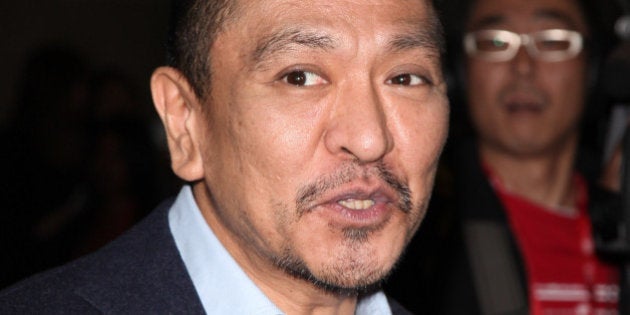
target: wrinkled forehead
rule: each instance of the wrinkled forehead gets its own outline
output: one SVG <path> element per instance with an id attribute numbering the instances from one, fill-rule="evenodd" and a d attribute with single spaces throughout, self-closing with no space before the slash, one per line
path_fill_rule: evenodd
<path id="1" fill-rule="evenodd" d="M 540 28 L 564 28 L 578 31 L 584 34 L 588 32 L 583 12 L 577 0 L 475 0 L 471 7 L 469 17 L 466 25 L 468 30 L 475 30 L 493 28 L 503 28 L 520 31 L 525 31 Z"/>
<path id="2" fill-rule="evenodd" d="M 329 27 L 331 29 L 346 29 L 350 28 L 367 33 L 372 32 L 372 36 L 379 36 L 388 29 L 398 28 L 406 30 L 423 31 L 438 41 L 441 39 L 440 29 L 435 29 L 435 24 L 440 24 L 429 0 L 338 0 L 316 1 L 290 0 L 235 0 L 236 8 L 231 25 L 235 28 L 250 32 L 251 34 L 272 32 L 273 28 L 293 28 L 303 26 L 311 27 L 320 25 Z"/>
<path id="3" fill-rule="evenodd" d="M 264 68 L 282 52 L 299 51 L 310 51 L 339 56 L 343 55 L 348 57 L 351 51 L 364 56 L 371 56 L 377 58 L 368 60 L 386 60 L 388 56 L 403 53 L 413 53 L 427 61 L 433 66 L 439 66 L 444 48 L 444 40 L 440 22 L 428 0 L 335 0 L 320 1 L 286 0 L 238 0 L 234 13 L 228 20 L 219 34 L 211 52 L 215 63 L 225 59 L 225 54 L 237 55 L 245 68 Z"/>

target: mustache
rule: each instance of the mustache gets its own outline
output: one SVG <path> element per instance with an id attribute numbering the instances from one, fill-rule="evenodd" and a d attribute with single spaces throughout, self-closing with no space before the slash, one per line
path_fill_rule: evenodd
<path id="1" fill-rule="evenodd" d="M 384 163 L 380 162 L 375 165 L 366 168 L 360 166 L 352 162 L 350 162 L 340 167 L 338 171 L 332 174 L 324 175 L 316 179 L 311 183 L 305 185 L 299 189 L 296 199 L 296 208 L 299 214 L 304 213 L 310 204 L 329 191 L 358 179 L 367 179 L 370 177 L 377 177 L 384 183 L 395 191 L 397 195 L 397 207 L 406 213 L 409 213 L 413 207 L 411 200 L 411 192 L 407 184 L 396 176 Z"/>
<path id="2" fill-rule="evenodd" d="M 542 90 L 536 86 L 524 80 L 518 80 L 511 83 L 500 90 L 499 95 L 499 99 L 504 101 L 508 99 L 511 95 L 519 93 L 528 95 L 542 103 L 547 102 L 548 98 L 547 94 Z"/>

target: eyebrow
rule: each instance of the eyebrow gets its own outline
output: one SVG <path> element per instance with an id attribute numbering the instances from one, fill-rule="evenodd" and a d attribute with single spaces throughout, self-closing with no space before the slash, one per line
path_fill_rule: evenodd
<path id="1" fill-rule="evenodd" d="M 576 21 L 568 15 L 558 10 L 552 9 L 539 9 L 534 14 L 535 19 L 547 19 L 560 21 L 570 28 L 576 28 Z M 480 29 L 494 26 L 501 23 L 505 22 L 506 18 L 504 15 L 497 14 L 493 14 L 485 17 L 477 21 L 468 28 L 473 29 Z"/>
<path id="2" fill-rule="evenodd" d="M 258 42 L 252 54 L 252 59 L 256 65 L 262 63 L 277 52 L 280 51 L 291 49 L 296 46 L 300 46 L 325 50 L 333 50 L 336 46 L 335 40 L 328 35 L 320 32 L 295 28 L 288 28 L 264 37 Z"/>
<path id="3" fill-rule="evenodd" d="M 504 16 L 497 14 L 492 15 L 486 16 L 476 21 L 467 28 L 472 29 L 481 29 L 494 26 L 495 25 L 499 24 L 505 20 Z"/>
<path id="4" fill-rule="evenodd" d="M 570 28 L 577 28 L 577 22 L 572 17 L 565 13 L 557 10 L 549 9 L 541 9 L 534 14 L 537 18 L 557 20 L 565 24 Z"/>
<path id="5" fill-rule="evenodd" d="M 440 25 L 438 21 L 427 20 L 420 23 L 415 22 L 407 23 L 407 31 L 395 36 L 388 44 L 388 49 L 391 51 L 402 51 L 411 49 L 422 48 L 434 51 L 438 54 L 444 52 L 444 41 Z"/>
<path id="6" fill-rule="evenodd" d="M 310 48 L 320 49 L 325 51 L 335 49 L 338 45 L 338 41 L 326 33 L 319 31 L 305 29 L 301 27 L 292 27 L 275 32 L 262 38 L 257 44 L 251 55 L 251 59 L 256 68 L 271 58 L 278 52 L 293 49 L 300 46 Z M 395 52 L 419 48 L 429 49 L 439 55 L 445 50 L 443 36 L 440 22 L 436 19 L 429 19 L 418 21 L 411 21 L 404 24 L 404 30 L 390 40 L 387 45 L 387 50 Z"/>

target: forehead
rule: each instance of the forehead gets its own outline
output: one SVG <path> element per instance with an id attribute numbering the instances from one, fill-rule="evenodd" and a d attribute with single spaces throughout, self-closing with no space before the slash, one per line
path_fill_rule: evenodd
<path id="1" fill-rule="evenodd" d="M 239 33 L 250 37 L 251 41 L 290 28 L 294 29 L 302 27 L 327 29 L 333 32 L 348 30 L 354 32 L 347 35 L 366 35 L 370 38 L 376 39 L 387 35 L 388 31 L 403 31 L 415 28 L 421 28 L 427 24 L 427 19 L 432 16 L 425 0 L 340 0 L 318 1 L 288 0 L 237 0 L 237 7 L 234 16 L 224 33 Z"/>
<path id="2" fill-rule="evenodd" d="M 385 13 L 397 12 L 403 14 L 420 10 L 425 12 L 429 0 L 338 0 L 316 1 L 290 0 L 235 0 L 237 11 L 240 15 L 253 17 L 257 15 L 266 17 L 269 23 L 285 16 L 288 17 L 295 13 L 305 18 L 310 18 L 317 16 L 324 18 L 345 15 L 349 17 L 355 13 L 371 11 Z M 273 17 L 268 15 L 274 13 Z"/>
<path id="3" fill-rule="evenodd" d="M 467 25 L 467 29 L 478 29 L 492 27 L 505 27 L 525 30 L 538 25 L 567 28 L 576 30 L 582 32 L 586 32 L 587 28 L 578 0 L 475 0 L 471 8 L 470 14 Z"/>

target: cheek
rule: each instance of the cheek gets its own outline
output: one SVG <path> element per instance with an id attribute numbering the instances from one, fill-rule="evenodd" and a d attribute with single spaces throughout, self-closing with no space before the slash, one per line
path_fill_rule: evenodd
<path id="1" fill-rule="evenodd" d="M 448 119 L 449 107 L 447 97 L 438 97 L 434 101 L 423 104 L 401 114 L 399 120 L 393 124 L 399 127 L 394 131 L 399 135 L 394 139 L 396 149 L 400 155 L 398 163 L 407 163 L 403 166 L 406 170 L 407 176 L 411 178 L 416 178 L 420 180 L 420 190 L 425 190 L 428 183 L 432 179 L 432 175 L 435 169 L 448 132 Z"/>
<path id="2" fill-rule="evenodd" d="M 304 177 L 306 167 L 310 165 L 309 158 L 313 156 L 311 143 L 317 132 L 314 116 L 307 113 L 283 113 L 277 110 L 282 104 L 263 99 L 259 100 L 247 99 L 238 103 L 237 108 L 246 108 L 238 113 L 233 113 L 221 133 L 221 145 L 218 149 L 223 153 L 220 159 L 224 165 L 218 167 L 216 171 L 222 173 L 217 178 L 228 178 L 243 190 L 247 190 L 249 194 L 240 197 L 241 201 L 257 207 L 261 206 L 275 208 L 279 205 L 286 205 L 288 201 L 294 201 L 296 187 L 301 184 L 300 179 Z M 259 217 L 263 214 L 254 214 Z"/>
<path id="3" fill-rule="evenodd" d="M 501 86 L 506 80 L 506 75 L 501 69 L 492 64 L 475 60 L 470 60 L 466 70 L 464 86 L 462 87 L 466 94 L 468 100 L 479 100 L 480 103 L 485 104 L 494 99 L 495 99 Z"/>
<path id="4" fill-rule="evenodd" d="M 263 158 L 272 164 L 283 163 L 285 168 L 305 162 L 302 157 L 307 156 L 321 128 L 318 124 L 323 106 L 323 100 L 314 97 L 310 98 L 284 94 L 277 91 L 255 85 L 244 91 L 239 91 L 239 106 L 245 109 L 241 111 L 240 116 L 244 123 L 243 139 L 248 143 L 249 150 L 259 155 L 255 157 L 263 162 Z"/>
<path id="5" fill-rule="evenodd" d="M 551 97 L 555 99 L 556 102 L 574 107 L 583 104 L 587 89 L 587 83 L 585 70 L 583 65 L 575 63 L 565 65 L 556 67 L 549 67 L 541 77 L 541 81 L 545 80 L 550 89 L 552 94 Z"/>
<path id="6" fill-rule="evenodd" d="M 279 115 L 272 112 L 258 112 L 251 120 L 246 131 L 240 136 L 245 144 L 241 154 L 246 155 L 252 171 L 257 173 L 258 177 L 263 178 L 267 185 L 276 184 L 277 188 L 281 189 L 292 184 L 291 179 L 299 177 L 299 173 L 308 162 L 313 153 L 311 144 L 317 129 L 312 120 L 296 116 Z"/>
<path id="7" fill-rule="evenodd" d="M 465 85 L 463 88 L 465 92 L 469 114 L 472 122 L 480 128 L 490 123 L 492 114 L 496 112 L 492 109 L 498 101 L 499 94 L 502 83 L 506 82 L 506 75 L 500 68 L 496 68 L 491 64 L 478 61 L 470 61 L 467 71 Z"/>
<path id="8" fill-rule="evenodd" d="M 541 69 L 539 80 L 542 82 L 541 87 L 546 88 L 552 104 L 552 114 L 549 118 L 555 120 L 558 125 L 557 128 L 563 128 L 577 125 L 584 109 L 586 98 L 587 88 L 587 81 L 584 63 L 579 58 L 571 62 L 551 64 L 547 68 Z"/>

